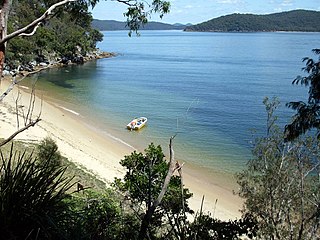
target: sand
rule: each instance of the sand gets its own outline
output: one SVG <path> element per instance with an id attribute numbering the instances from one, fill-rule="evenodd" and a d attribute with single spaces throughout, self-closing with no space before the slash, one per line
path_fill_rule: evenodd
<path id="1" fill-rule="evenodd" d="M 15 139 L 26 141 L 39 141 L 46 137 L 50 137 L 56 141 L 60 152 L 71 161 L 77 164 L 84 169 L 90 172 L 100 179 L 108 183 L 112 182 L 115 177 L 121 177 L 125 174 L 125 170 L 118 162 L 126 155 L 130 154 L 134 149 L 125 143 L 106 135 L 102 135 L 95 128 L 84 121 L 81 115 L 54 102 L 42 100 L 38 95 L 35 102 L 34 113 L 35 116 L 41 112 L 41 120 L 37 125 L 18 135 Z M 200 209 L 202 197 L 205 196 L 203 208 L 204 212 L 210 212 L 216 217 L 222 220 L 237 219 L 241 217 L 240 211 L 242 204 L 242 200 L 232 192 L 238 187 L 232 177 L 218 172 L 208 177 L 204 169 L 185 163 L 183 170 L 183 178 L 185 187 L 189 188 L 194 195 L 189 202 L 191 208 L 196 211 Z M 17 128 L 17 118 L 15 113 L 16 99 L 19 95 L 19 109 L 26 111 L 30 101 L 30 89 L 16 85 L 13 91 L 8 94 L 0 104 L 0 138 L 8 138 Z M 9 80 L 2 80 L 0 88 L 2 94 L 9 84 Z M 20 127 L 24 124 L 20 117 Z"/>

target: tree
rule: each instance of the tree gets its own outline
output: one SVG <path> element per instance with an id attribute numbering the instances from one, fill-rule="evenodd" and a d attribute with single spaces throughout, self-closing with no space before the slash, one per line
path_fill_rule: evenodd
<path id="1" fill-rule="evenodd" d="M 260 238 L 267 239 L 318 239 L 320 236 L 320 231 L 319 227 L 320 221 L 320 182 L 318 177 L 320 173 L 319 148 L 320 147 L 316 139 L 311 137 L 307 137 L 298 139 L 289 143 L 284 142 L 284 135 L 280 129 L 276 124 L 276 118 L 274 115 L 274 111 L 278 104 L 276 100 L 269 101 L 267 98 L 264 102 L 268 113 L 268 119 L 267 124 L 268 128 L 267 135 L 256 140 L 253 152 L 253 157 L 248 163 L 247 169 L 237 175 L 238 181 L 240 188 L 239 194 L 245 201 L 243 212 L 251 214 L 256 220 L 258 224 Z"/>
<path id="2" fill-rule="evenodd" d="M 66 233 L 66 239 L 70 239 L 85 240 L 89 239 L 102 240 L 134 239 L 134 230 L 139 227 L 138 222 L 133 219 L 132 215 L 122 212 L 118 197 L 113 190 L 109 189 L 100 192 L 90 189 L 80 193 L 73 193 L 63 200 L 69 206 L 69 221 L 60 227 L 63 228 Z"/>
<path id="3" fill-rule="evenodd" d="M 249 214 L 245 214 L 243 218 L 238 220 L 221 221 L 221 220 L 213 218 L 210 213 L 208 214 L 203 214 L 200 210 L 200 214 L 197 214 L 193 222 L 189 224 L 188 233 L 185 239 L 196 240 L 194 239 L 205 240 L 210 240 L 231 239 L 229 240 L 238 239 L 243 239 L 240 237 L 245 237 L 245 239 L 252 239 L 256 236 L 257 228 L 257 224 L 254 218 Z"/>
<path id="4" fill-rule="evenodd" d="M 122 166 L 126 167 L 127 171 L 123 180 L 119 179 L 115 179 L 115 186 L 128 197 L 141 222 L 138 239 L 143 239 L 157 236 L 157 233 L 163 235 L 170 233 L 175 234 L 178 240 L 180 235 L 184 235 L 184 222 L 186 219 L 185 213 L 190 213 L 194 212 L 188 206 L 187 200 L 192 196 L 187 189 L 181 187 L 181 179 L 177 176 L 172 175 L 182 167 L 173 159 L 172 139 L 170 141 L 170 160 L 168 164 L 164 159 L 164 155 L 160 146 L 155 147 L 152 143 L 145 151 L 145 155 L 141 153 L 133 152 L 130 156 L 126 156 L 120 163 Z"/>
<path id="5" fill-rule="evenodd" d="M 285 141 L 291 141 L 310 130 L 315 129 L 317 132 L 318 140 L 320 137 L 320 49 L 313 49 L 314 54 L 319 55 L 318 61 L 307 57 L 302 60 L 307 64 L 302 70 L 310 75 L 303 77 L 299 76 L 294 79 L 293 84 L 300 84 L 310 88 L 308 92 L 309 96 L 307 102 L 302 101 L 296 102 L 291 102 L 287 104 L 288 107 L 293 109 L 297 111 L 292 120 L 290 124 L 286 125 L 285 130 Z"/>

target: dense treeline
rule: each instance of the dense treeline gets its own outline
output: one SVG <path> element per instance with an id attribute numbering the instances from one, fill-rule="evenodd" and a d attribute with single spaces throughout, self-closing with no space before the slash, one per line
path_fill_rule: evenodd
<path id="1" fill-rule="evenodd" d="M 8 44 L 6 56 L 6 62 L 11 68 L 21 64 L 25 64 L 35 60 L 42 62 L 56 61 L 58 59 L 70 60 L 76 62 L 82 60 L 81 56 L 84 56 L 95 49 L 97 41 L 102 41 L 102 34 L 91 27 L 92 16 L 88 10 L 89 6 L 83 2 L 83 4 L 70 4 L 59 8 L 53 18 L 46 22 L 39 28 L 33 36 L 29 37 L 20 37 L 12 39 Z M 25 26 L 40 16 L 54 3 L 59 1 L 29 0 L 13 1 L 8 20 L 8 33 L 12 32 Z"/>
<path id="2" fill-rule="evenodd" d="M 293 11 L 285 12 L 265 15 L 243 14 L 233 14 L 217 18 L 195 25 L 187 27 L 184 31 L 202 31 L 225 32 L 260 32 L 265 31 L 269 32 L 274 31 L 292 31 L 315 32 L 320 32 L 320 12 L 316 11 L 300 10 L 295 10 Z"/>
<path id="3" fill-rule="evenodd" d="M 103 20 L 93 19 L 92 23 L 92 27 L 98 30 L 103 31 L 126 30 L 129 29 L 126 22 L 123 22 L 111 20 Z M 183 30 L 186 26 L 187 25 L 179 24 L 169 24 L 157 22 L 148 22 L 148 23 L 144 25 L 141 29 L 142 30 Z"/>

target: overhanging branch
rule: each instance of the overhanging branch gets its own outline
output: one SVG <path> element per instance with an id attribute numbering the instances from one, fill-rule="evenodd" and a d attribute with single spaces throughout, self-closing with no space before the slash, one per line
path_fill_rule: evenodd
<path id="1" fill-rule="evenodd" d="M 31 31 L 34 35 L 36 29 L 40 23 L 41 23 L 45 20 L 51 15 L 53 10 L 59 6 L 67 4 L 67 3 L 77 1 L 75 0 L 64 0 L 62 1 L 57 3 L 48 8 L 44 14 L 40 17 L 38 18 L 28 25 L 6 36 L 0 41 L 0 45 L 2 45 L 11 39 L 15 37 L 19 36 L 23 34 L 26 34 L 30 36 L 30 33 L 26 33 L 31 30 L 33 31 Z"/>

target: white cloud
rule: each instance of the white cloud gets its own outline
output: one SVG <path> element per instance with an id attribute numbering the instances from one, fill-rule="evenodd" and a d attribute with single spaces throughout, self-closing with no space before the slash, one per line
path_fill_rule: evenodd
<path id="1" fill-rule="evenodd" d="M 241 0 L 217 0 L 217 3 L 222 4 L 238 4 L 244 2 Z"/>
<path id="2" fill-rule="evenodd" d="M 187 5 L 183 7 L 186 9 L 191 9 L 195 7 L 192 5 Z"/>
<path id="3" fill-rule="evenodd" d="M 280 4 L 283 6 L 292 6 L 293 5 L 293 1 L 291 0 L 285 0 Z"/>

